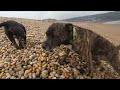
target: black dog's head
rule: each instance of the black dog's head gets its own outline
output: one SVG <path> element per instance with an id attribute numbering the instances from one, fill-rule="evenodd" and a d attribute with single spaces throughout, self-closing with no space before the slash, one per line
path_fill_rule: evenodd
<path id="1" fill-rule="evenodd" d="M 73 25 L 69 23 L 55 23 L 51 25 L 50 25 L 47 31 L 46 32 L 46 39 L 47 37 L 46 41 L 44 41 L 42 45 L 43 49 L 47 50 L 48 51 L 52 51 L 56 46 L 60 46 L 62 44 L 68 45 L 71 38 L 71 34 L 73 29 Z"/>

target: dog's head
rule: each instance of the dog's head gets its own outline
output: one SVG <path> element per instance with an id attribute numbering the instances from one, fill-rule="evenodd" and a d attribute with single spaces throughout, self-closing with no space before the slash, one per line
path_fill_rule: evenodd
<path id="1" fill-rule="evenodd" d="M 43 43 L 42 45 L 43 49 L 48 50 L 46 51 L 51 51 L 56 47 L 61 45 L 62 44 L 68 45 L 71 37 L 70 38 L 71 34 L 71 33 L 73 29 L 73 25 L 69 23 L 55 23 L 51 25 L 50 25 L 47 31 L 46 32 L 46 39 Z"/>

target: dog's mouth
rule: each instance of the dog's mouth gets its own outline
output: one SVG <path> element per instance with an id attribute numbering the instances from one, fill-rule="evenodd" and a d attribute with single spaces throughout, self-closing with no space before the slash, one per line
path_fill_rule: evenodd
<path id="1" fill-rule="evenodd" d="M 54 47 L 49 48 L 51 47 L 46 47 L 45 50 L 51 52 L 53 52 L 53 49 L 56 47 L 52 46 Z"/>

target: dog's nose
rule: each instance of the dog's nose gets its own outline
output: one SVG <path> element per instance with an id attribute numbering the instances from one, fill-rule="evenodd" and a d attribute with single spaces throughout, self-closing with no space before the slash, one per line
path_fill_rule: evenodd
<path id="1" fill-rule="evenodd" d="M 46 44 L 44 42 L 42 45 L 43 50 L 44 49 L 46 48 Z"/>

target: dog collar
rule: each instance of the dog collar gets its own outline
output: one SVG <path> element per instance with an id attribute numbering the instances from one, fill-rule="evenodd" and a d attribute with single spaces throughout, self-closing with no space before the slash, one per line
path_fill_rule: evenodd
<path id="1" fill-rule="evenodd" d="M 70 40 L 71 43 L 76 40 L 77 34 L 76 28 L 74 26 L 73 28 L 72 39 L 73 40 Z"/>
<path id="2" fill-rule="evenodd" d="M 77 32 L 75 27 L 73 27 L 73 42 L 75 40 L 77 36 Z"/>

